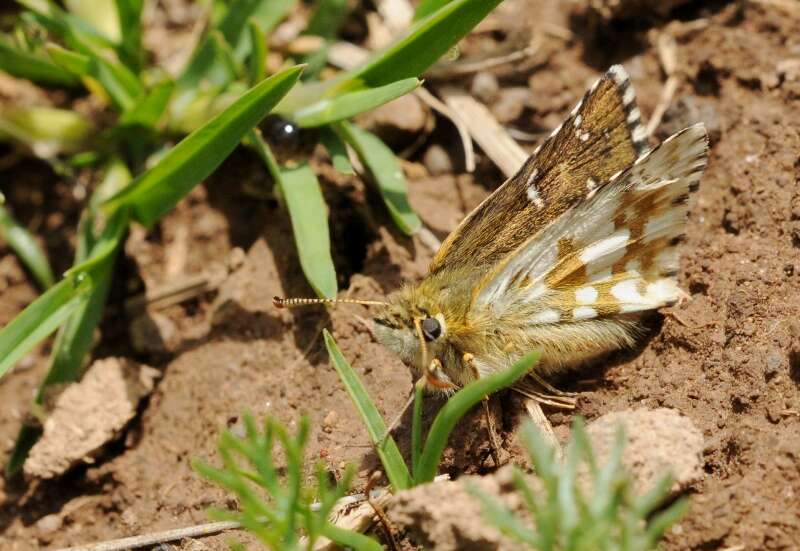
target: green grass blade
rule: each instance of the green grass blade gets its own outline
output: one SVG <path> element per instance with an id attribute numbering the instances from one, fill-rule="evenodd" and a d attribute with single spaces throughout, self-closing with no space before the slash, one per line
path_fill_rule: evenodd
<path id="1" fill-rule="evenodd" d="M 68 278 L 53 286 L 28 306 L 0 331 L 0 377 L 2 377 L 14 363 L 27 353 L 37 344 L 58 328 L 74 310 L 84 302 L 91 287 L 91 278 L 85 278 L 79 282 L 74 278 Z"/>
<path id="2" fill-rule="evenodd" d="M 347 4 L 347 0 L 317 0 L 314 6 L 314 10 L 304 33 L 323 37 L 327 40 L 331 40 L 335 38 L 339 28 L 342 26 L 348 13 Z"/>
<path id="3" fill-rule="evenodd" d="M 301 266 L 306 277 L 318 296 L 325 298 L 335 298 L 338 289 L 335 269 L 331 255 L 327 210 L 318 179 L 306 162 L 294 168 L 279 167 L 268 146 L 258 134 L 252 132 L 249 136 L 260 156 L 267 166 L 279 189 L 288 210 Z"/>
<path id="4" fill-rule="evenodd" d="M 16 140 L 31 149 L 34 154 L 42 158 L 50 158 L 62 153 L 70 153 L 79 151 L 86 146 L 94 130 L 90 122 L 76 112 L 47 107 L 0 106 L 0 142 L 3 138 Z"/>
<path id="5" fill-rule="evenodd" d="M 0 206 L 0 235 L 9 245 L 19 257 L 22 262 L 30 271 L 41 287 L 45 289 L 53 285 L 55 280 L 46 255 L 44 251 L 39 245 L 33 235 L 23 226 L 18 223 L 4 207 Z"/>
<path id="6" fill-rule="evenodd" d="M 53 44 L 47 44 L 46 50 L 55 63 L 78 76 L 90 76 L 99 82 L 103 89 L 118 110 L 126 111 L 134 107 L 137 99 L 145 93 L 136 76 L 126 67 L 118 62 L 112 62 L 93 52 L 84 53 L 72 51 Z"/>
<path id="7" fill-rule="evenodd" d="M 44 47 L 48 54 L 58 66 L 71 73 L 77 76 L 89 76 L 91 68 L 91 59 L 87 56 L 64 48 L 54 44 L 49 44 Z"/>
<path id="8" fill-rule="evenodd" d="M 130 24 L 134 22 L 130 21 L 120 21 L 118 17 L 114 0 L 64 0 L 65 6 L 72 15 L 86 24 L 90 25 L 93 30 L 111 41 L 118 41 L 121 35 L 121 24 Z"/>
<path id="9" fill-rule="evenodd" d="M 333 98 L 324 98 L 319 101 L 306 106 L 292 114 L 291 118 L 301 127 L 316 127 L 351 118 L 360 113 L 368 111 L 402 96 L 418 87 L 422 82 L 415 78 L 408 78 L 380 87 L 361 90 L 340 95 Z"/>
<path id="10" fill-rule="evenodd" d="M 393 220 L 404 233 L 411 235 L 420 229 L 422 225 L 421 221 L 409 204 L 407 192 L 407 185 L 401 169 L 396 160 L 392 151 L 376 136 L 343 120 L 335 126 L 341 137 L 355 150 L 359 157 L 370 172 L 386 205 Z"/>
<path id="11" fill-rule="evenodd" d="M 139 126 L 147 128 L 155 128 L 166 109 L 175 86 L 174 82 L 170 80 L 165 80 L 157 84 L 144 96 L 139 99 L 134 107 L 120 117 L 119 124 L 125 126 Z"/>
<path id="12" fill-rule="evenodd" d="M 396 443 L 389 433 L 384 420 L 354 370 L 345 359 L 329 332 L 325 329 L 323 333 L 330 358 L 353 402 L 359 412 L 377 452 L 389 480 L 395 490 L 408 489 L 411 485 L 411 476 Z"/>
<path id="13" fill-rule="evenodd" d="M 217 168 L 236 146 L 248 131 L 255 126 L 288 91 L 295 84 L 303 67 L 293 67 L 266 79 L 251 89 L 221 113 L 188 136 L 166 154 L 158 164 L 140 176 L 129 186 L 106 202 L 103 207 L 110 211 L 125 206 L 130 206 L 137 220 L 148 227 L 169 210 L 195 186 Z"/>
<path id="14" fill-rule="evenodd" d="M 16 77 L 27 79 L 41 85 L 48 85 L 70 87 L 78 86 L 81 82 L 75 75 L 52 62 L 42 55 L 17 49 L 10 43 L 0 37 L 0 69 Z"/>
<path id="15" fill-rule="evenodd" d="M 470 494 L 481 502 L 483 511 L 485 517 L 504 534 L 530 546 L 538 549 L 538 539 L 535 533 L 531 530 L 510 511 L 495 498 L 484 491 L 474 484 L 469 484 L 467 489 Z"/>
<path id="16" fill-rule="evenodd" d="M 355 171 L 349 159 L 345 143 L 342 140 L 335 132 L 328 127 L 322 127 L 319 131 L 319 137 L 320 141 L 328 152 L 333 166 L 340 172 L 347 175 L 355 175 Z"/>
<path id="17" fill-rule="evenodd" d="M 248 23 L 248 31 L 250 39 L 251 49 L 248 59 L 248 82 L 252 86 L 264 79 L 266 67 L 265 67 L 267 51 L 266 35 L 257 20 L 251 19 Z"/>
<path id="18" fill-rule="evenodd" d="M 442 7 L 452 0 L 422 0 L 417 6 L 414 15 L 414 22 L 419 21 Z"/>
<path id="19" fill-rule="evenodd" d="M 419 465 L 422 452 L 422 420 L 423 406 L 425 387 L 425 381 L 422 377 L 415 385 L 412 418 L 411 453 L 412 459 L 412 474 L 415 478 L 419 472 Z"/>
<path id="20" fill-rule="evenodd" d="M 347 73 L 339 78 L 333 94 L 364 87 L 379 87 L 398 80 L 420 76 L 499 4 L 503 0 L 453 0 L 421 20 L 412 27 L 407 34 L 382 52 L 372 56 L 366 64 Z"/>
<path id="21" fill-rule="evenodd" d="M 229 7 L 215 29 L 220 32 L 233 51 L 233 56 L 237 63 L 241 63 L 250 52 L 252 48 L 247 30 L 247 22 L 252 18 L 258 23 L 264 34 L 268 33 L 287 13 L 294 4 L 296 0 L 235 0 Z M 217 83 L 215 76 L 220 69 L 215 58 L 214 46 L 207 35 L 199 44 L 187 65 L 178 80 L 179 90 L 192 92 L 205 78 Z"/>
<path id="22" fill-rule="evenodd" d="M 646 545 L 642 548 L 649 549 L 656 549 L 659 541 L 668 528 L 680 520 L 688 511 L 690 503 L 688 498 L 682 497 L 665 510 L 657 514 L 648 522 L 646 532 Z"/>
<path id="23" fill-rule="evenodd" d="M 432 481 L 436 474 L 441 457 L 449 436 L 456 424 L 466 413 L 486 396 L 501 389 L 509 386 L 529 371 L 538 360 L 540 356 L 539 352 L 532 352 L 521 359 L 508 369 L 475 381 L 465 387 L 449 398 L 437 415 L 429 431 L 420 461 L 419 474 L 415 474 L 414 483 L 418 484 Z"/>
<path id="24" fill-rule="evenodd" d="M 117 50 L 121 60 L 132 71 L 137 72 L 141 69 L 142 65 L 141 26 L 141 16 L 144 2 L 141 0 L 115 0 L 116 11 L 121 35 L 119 44 Z"/>
<path id="25" fill-rule="evenodd" d="M 321 535 L 327 538 L 345 548 L 353 549 L 355 551 L 381 551 L 385 548 L 374 539 L 354 531 L 337 527 L 330 523 L 326 523 L 322 525 Z"/>

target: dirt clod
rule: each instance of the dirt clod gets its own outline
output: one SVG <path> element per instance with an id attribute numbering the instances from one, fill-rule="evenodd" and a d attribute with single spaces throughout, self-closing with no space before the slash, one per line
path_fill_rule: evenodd
<path id="1" fill-rule="evenodd" d="M 70 386 L 56 399 L 53 412 L 44 423 L 44 435 L 32 449 L 24 467 L 25 475 L 46 479 L 61 475 L 73 466 L 81 462 L 91 463 L 103 446 L 118 436 L 123 427 L 135 416 L 140 400 L 153 390 L 158 371 L 125 358 L 108 358 L 94 362 L 80 382 Z"/>
<path id="2" fill-rule="evenodd" d="M 623 427 L 625 439 L 623 463 L 634 482 L 635 491 L 641 495 L 656 485 L 666 473 L 670 473 L 674 481 L 672 491 L 680 491 L 702 478 L 702 465 L 703 437 L 691 420 L 672 409 L 660 408 L 654 410 L 640 409 L 608 413 L 593 421 L 587 428 L 587 433 L 597 460 L 601 465 L 606 463 L 615 445 L 618 428 Z"/>

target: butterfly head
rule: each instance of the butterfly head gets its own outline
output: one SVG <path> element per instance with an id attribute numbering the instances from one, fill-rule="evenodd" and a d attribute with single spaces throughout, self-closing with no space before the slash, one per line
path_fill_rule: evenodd
<path id="1" fill-rule="evenodd" d="M 394 352 L 405 363 L 426 375 L 431 388 L 445 391 L 453 389 L 455 385 L 442 368 L 431 368 L 432 362 L 437 359 L 440 365 L 447 367 L 454 351 L 452 342 L 449 322 L 453 322 L 436 302 L 427 299 L 427 295 L 416 288 L 408 287 L 390 296 L 387 305 L 381 309 L 373 319 L 375 336 L 385 346 Z"/>

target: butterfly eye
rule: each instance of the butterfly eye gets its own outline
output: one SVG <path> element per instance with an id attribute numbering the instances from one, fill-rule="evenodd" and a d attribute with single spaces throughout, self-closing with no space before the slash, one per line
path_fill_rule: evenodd
<path id="1" fill-rule="evenodd" d="M 430 317 L 426 317 L 422 322 L 422 329 L 423 335 L 426 341 L 430 342 L 436 339 L 441 335 L 442 331 L 441 325 L 437 319 Z"/>

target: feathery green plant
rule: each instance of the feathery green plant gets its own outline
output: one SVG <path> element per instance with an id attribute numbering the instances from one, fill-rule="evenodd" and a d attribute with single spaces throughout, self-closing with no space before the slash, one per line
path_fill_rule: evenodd
<path id="1" fill-rule="evenodd" d="M 332 483 L 322 465 L 317 465 L 314 483 L 310 485 L 306 482 L 304 453 L 309 431 L 308 418 L 302 418 L 296 434 L 292 436 L 277 420 L 267 417 L 262 431 L 258 430 L 251 414 L 243 416 L 245 435 L 240 438 L 227 429 L 220 438 L 218 450 L 224 464 L 219 469 L 201 461 L 194 461 L 193 466 L 202 476 L 236 495 L 240 505 L 240 512 L 212 509 L 210 513 L 214 519 L 236 521 L 257 537 L 262 544 L 276 551 L 311 550 L 319 537 L 325 537 L 344 547 L 360 551 L 378 551 L 383 548 L 374 540 L 364 535 L 337 527 L 330 522 L 328 517 L 337 502 L 349 489 L 353 474 L 352 468 L 348 468 L 340 482 Z M 278 469 L 275 460 L 275 443 L 282 447 L 285 469 Z"/>
<path id="2" fill-rule="evenodd" d="M 623 469 L 621 462 L 624 440 L 621 428 L 607 463 L 601 466 L 597 464 L 581 418 L 576 418 L 563 462 L 556 461 L 554 449 L 530 421 L 522 429 L 523 442 L 534 466 L 541 490 L 534 491 L 523 473 L 515 468 L 512 479 L 533 522 L 520 518 L 491 496 L 474 486 L 469 491 L 482 502 L 486 518 L 503 533 L 531 549 L 542 551 L 644 551 L 655 549 L 664 532 L 684 515 L 688 507 L 688 499 L 681 498 L 663 510 L 672 481 L 668 475 L 643 496 L 634 495 L 631 478 Z M 582 486 L 578 480 L 580 464 L 585 465 L 590 484 Z"/>

